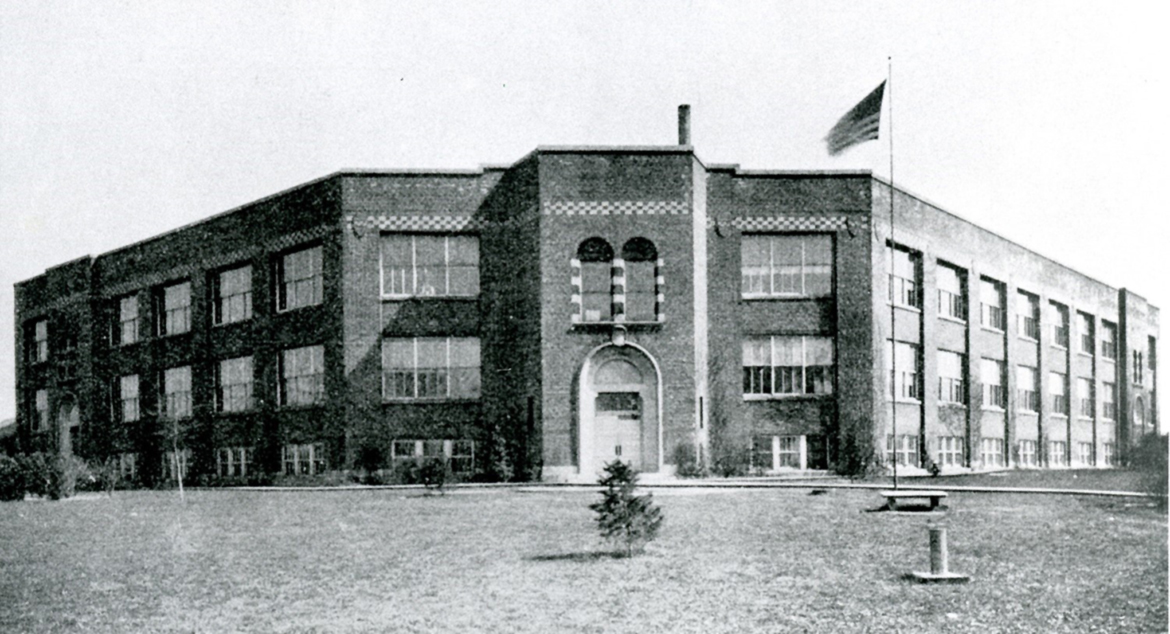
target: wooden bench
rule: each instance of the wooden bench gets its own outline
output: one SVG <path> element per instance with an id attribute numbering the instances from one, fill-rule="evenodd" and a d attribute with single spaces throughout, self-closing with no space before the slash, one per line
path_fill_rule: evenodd
<path id="1" fill-rule="evenodd" d="M 881 495 L 886 498 L 887 508 L 894 511 L 898 501 L 904 499 L 918 499 L 929 500 L 929 507 L 931 510 L 936 509 L 939 505 L 941 500 L 946 498 L 948 494 L 944 491 L 932 490 L 892 490 L 882 491 Z"/>

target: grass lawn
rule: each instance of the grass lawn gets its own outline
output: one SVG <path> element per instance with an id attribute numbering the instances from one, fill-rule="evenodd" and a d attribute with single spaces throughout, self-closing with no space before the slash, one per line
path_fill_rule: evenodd
<path id="1" fill-rule="evenodd" d="M 1091 490 L 1141 492 L 1141 474 L 1136 471 L 1121 469 L 1011 469 L 999 472 L 932 477 L 899 478 L 899 486 L 911 487 L 915 485 L 948 486 L 968 486 Z M 888 477 L 875 481 L 890 482 Z"/>
<path id="2" fill-rule="evenodd" d="M 951 569 L 973 576 L 966 586 L 918 586 L 900 579 L 905 572 L 929 569 L 925 517 L 858 512 L 881 503 L 874 491 L 838 490 L 812 497 L 804 490 L 668 490 L 654 494 L 667 518 L 659 539 L 633 560 L 602 557 L 587 504 L 598 496 L 586 491 L 461 490 L 434 499 L 406 490 L 256 492 L 192 491 L 181 506 L 175 493 L 129 492 L 67 500 L 0 504 L 0 630 L 16 632 L 335 632 L 365 631 L 552 632 L 1159 632 L 1167 630 L 1167 515 L 1133 500 L 1039 495 L 953 493 L 950 498 Z"/>

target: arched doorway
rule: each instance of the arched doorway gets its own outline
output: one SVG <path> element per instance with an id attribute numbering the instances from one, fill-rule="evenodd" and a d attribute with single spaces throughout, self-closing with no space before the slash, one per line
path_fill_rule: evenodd
<path id="1" fill-rule="evenodd" d="M 75 399 L 71 395 L 67 395 L 59 402 L 57 410 L 57 427 L 60 440 L 60 453 L 66 455 L 72 454 L 75 436 L 79 427 L 79 414 Z"/>
<path id="2" fill-rule="evenodd" d="M 579 440 L 581 473 L 589 474 L 599 473 L 606 463 L 620 459 L 641 472 L 657 472 L 661 466 L 659 409 L 659 377 L 657 367 L 645 352 L 632 345 L 606 345 L 594 351 L 586 361 L 582 371 L 579 392 L 580 415 Z"/>

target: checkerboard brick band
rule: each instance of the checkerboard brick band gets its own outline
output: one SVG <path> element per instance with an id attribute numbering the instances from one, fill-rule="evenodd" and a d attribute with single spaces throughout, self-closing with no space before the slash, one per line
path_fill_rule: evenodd
<path id="1" fill-rule="evenodd" d="M 545 201 L 543 205 L 543 215 L 581 215 L 585 216 L 600 215 L 685 215 L 690 212 L 686 202 L 682 200 L 674 201 L 641 201 L 637 200 L 615 201 Z"/>
<path id="2" fill-rule="evenodd" d="M 742 231 L 834 231 L 846 228 L 847 224 L 847 217 L 843 216 L 778 216 L 774 217 L 737 217 L 732 220 L 732 225 Z"/>

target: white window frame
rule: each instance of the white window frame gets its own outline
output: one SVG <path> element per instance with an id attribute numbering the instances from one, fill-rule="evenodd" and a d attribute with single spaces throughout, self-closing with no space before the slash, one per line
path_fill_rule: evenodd
<path id="1" fill-rule="evenodd" d="M 1033 468 L 1038 466 L 1037 445 L 1037 441 L 1033 440 L 1022 439 L 1017 442 L 1019 457 L 1018 466 Z"/>
<path id="2" fill-rule="evenodd" d="M 278 404 L 282 406 L 309 406 L 323 403 L 325 399 L 324 380 L 325 376 L 324 359 L 324 344 L 306 346 L 282 350 L 280 356 Z M 310 372 L 297 374 L 304 370 L 307 358 Z"/>
<path id="3" fill-rule="evenodd" d="M 1069 395 L 1068 375 L 1063 373 L 1049 371 L 1049 394 L 1052 398 L 1051 402 L 1052 414 L 1065 417 L 1071 416 L 1071 407 Z"/>
<path id="4" fill-rule="evenodd" d="M 33 361 L 37 363 L 48 361 L 49 355 L 48 328 L 48 320 L 44 319 L 35 320 L 33 327 L 34 333 L 34 354 Z"/>
<path id="5" fill-rule="evenodd" d="M 1040 337 L 1039 298 L 1034 294 L 1021 290 L 1017 290 L 1017 316 L 1018 336 L 1022 339 L 1032 342 L 1038 342 Z"/>
<path id="6" fill-rule="evenodd" d="M 833 297 L 833 280 L 835 266 L 833 236 L 829 234 L 791 234 L 758 233 L 741 235 L 741 296 L 745 299 L 776 298 L 812 298 Z M 799 267 L 800 290 L 796 291 L 779 291 L 775 289 L 775 278 L 779 267 L 776 262 L 776 248 L 778 240 L 798 240 L 801 252 L 801 261 Z M 742 256 L 745 242 L 764 239 L 768 245 L 768 260 L 766 272 L 766 289 L 761 291 L 749 291 L 743 281 L 746 276 L 742 260 Z M 825 294 L 811 294 L 808 288 L 808 277 L 816 272 L 815 268 L 826 265 L 808 263 L 808 239 L 827 239 L 829 243 L 830 262 L 828 263 L 829 289 Z"/>
<path id="7" fill-rule="evenodd" d="M 1001 282 L 987 278 L 980 278 L 980 322 L 981 328 L 995 332 L 1002 333 L 1006 331 L 1005 287 Z M 993 299 L 994 303 L 989 302 Z"/>
<path id="8" fill-rule="evenodd" d="M 887 393 L 887 398 L 891 397 L 900 402 L 920 403 L 924 395 L 924 373 L 920 357 L 921 353 L 921 345 L 910 342 L 887 340 L 886 361 L 887 378 L 889 382 L 889 389 Z M 912 371 L 908 372 L 902 363 L 894 364 L 894 356 L 899 346 L 910 349 L 914 364 Z M 907 394 L 907 376 L 912 379 L 911 388 Z"/>
<path id="9" fill-rule="evenodd" d="M 178 453 L 172 450 L 166 451 L 163 456 L 163 476 L 165 481 L 176 481 L 176 466 L 180 476 L 185 480 L 188 476 L 189 468 L 191 461 L 191 457 L 192 453 L 190 449 L 180 449 Z"/>
<path id="10" fill-rule="evenodd" d="M 919 447 L 920 439 L 917 434 L 903 434 L 898 436 L 897 448 L 895 450 L 895 436 L 887 434 L 886 439 L 886 448 L 885 455 L 887 464 L 893 464 L 896 455 L 899 465 L 919 467 L 920 455 Z"/>
<path id="11" fill-rule="evenodd" d="M 936 280 L 939 303 L 938 316 L 944 319 L 967 323 L 967 305 L 964 281 L 966 271 L 940 261 L 936 270 Z M 953 279 L 954 285 L 949 284 Z"/>
<path id="12" fill-rule="evenodd" d="M 1095 411 L 1094 384 L 1092 378 L 1082 377 L 1077 377 L 1078 416 L 1082 418 L 1091 418 L 1095 416 Z"/>
<path id="13" fill-rule="evenodd" d="M 921 255 L 917 252 L 903 247 L 892 247 L 887 244 L 887 302 L 900 307 L 921 310 L 922 306 L 922 286 L 919 281 L 921 266 Z M 904 255 L 911 268 L 910 277 L 900 274 L 896 269 L 896 258 L 899 253 Z"/>
<path id="14" fill-rule="evenodd" d="M 250 355 L 220 360 L 216 367 L 216 409 L 218 413 L 232 413 L 252 410 L 255 406 L 255 367 L 254 358 Z M 228 375 L 227 365 L 237 363 L 242 366 L 247 366 L 245 380 L 230 384 L 225 382 Z M 236 391 L 236 390 L 243 387 L 243 397 L 238 397 Z"/>
<path id="15" fill-rule="evenodd" d="M 139 421 L 141 417 L 140 398 L 140 380 L 137 374 L 119 376 L 119 383 L 120 423 Z"/>
<path id="16" fill-rule="evenodd" d="M 253 317 L 252 265 L 246 264 L 217 272 L 214 277 L 214 294 L 213 323 L 217 326 L 249 320 Z M 237 277 L 241 287 L 246 285 L 246 288 L 237 288 L 234 283 Z M 225 279 L 233 280 L 231 284 L 225 284 Z"/>
<path id="17" fill-rule="evenodd" d="M 282 446 L 282 474 L 287 475 L 319 475 L 329 471 L 324 449 L 324 443 L 287 444 Z"/>
<path id="18" fill-rule="evenodd" d="M 384 401 L 476 400 L 482 397 L 482 343 L 480 337 L 384 337 L 383 341 L 382 362 L 382 397 Z M 388 368 L 386 364 L 385 342 L 392 340 L 399 341 L 411 341 L 413 358 L 411 368 L 402 367 Z M 443 367 L 419 367 L 419 341 L 435 342 L 444 340 L 446 361 Z M 420 395 L 420 370 L 431 371 L 440 371 L 444 373 L 445 393 L 440 395 Z M 468 343 L 473 343 L 477 364 L 473 366 L 452 366 L 452 343 L 457 340 Z M 468 370 L 474 369 L 477 377 L 475 381 L 473 393 L 465 394 L 453 394 L 452 371 L 457 369 Z M 412 395 L 391 394 L 387 384 L 392 378 L 389 371 L 408 372 L 412 373 Z"/>
<path id="19" fill-rule="evenodd" d="M 140 338 L 140 316 L 139 299 L 137 294 L 124 295 L 118 299 L 119 314 L 117 346 L 127 346 L 138 342 Z"/>
<path id="20" fill-rule="evenodd" d="M 1064 350 L 1068 350 L 1070 343 L 1070 332 L 1069 307 L 1053 300 L 1049 300 L 1048 305 L 1052 323 L 1052 346 Z"/>
<path id="21" fill-rule="evenodd" d="M 426 234 L 386 233 L 381 236 L 379 244 L 379 268 L 380 294 L 383 299 L 399 299 L 417 297 L 478 297 L 480 293 L 481 267 L 480 241 L 478 235 L 468 234 Z M 411 242 L 411 255 L 409 291 L 397 292 L 387 292 L 385 257 L 385 248 L 386 238 L 391 237 L 409 237 Z M 435 289 L 429 293 L 419 287 L 418 241 L 420 238 L 429 239 L 443 239 L 444 259 L 442 264 L 444 289 Z M 452 239 L 473 241 L 476 246 L 475 281 L 475 291 L 466 293 L 452 293 L 451 288 L 450 272 L 452 267 Z M 405 276 L 402 281 L 405 288 Z"/>
<path id="22" fill-rule="evenodd" d="M 1090 466 L 1093 462 L 1093 444 L 1090 442 L 1078 441 L 1076 444 L 1076 461 L 1078 465 L 1085 466 Z"/>
<path id="23" fill-rule="evenodd" d="M 48 389 L 37 389 L 34 395 L 34 403 L 36 419 L 34 422 L 34 432 L 40 432 L 49 430 L 49 414 Z"/>
<path id="24" fill-rule="evenodd" d="M 940 467 L 949 466 L 963 466 L 964 458 L 964 448 L 965 442 L 963 436 L 941 436 L 936 438 L 936 465 Z"/>
<path id="25" fill-rule="evenodd" d="M 1040 413 L 1040 392 L 1038 368 L 1031 366 L 1017 365 L 1017 411 L 1031 413 Z M 1030 373 L 1031 381 L 1025 381 L 1026 373 Z"/>
<path id="26" fill-rule="evenodd" d="M 769 346 L 768 385 L 766 391 L 756 392 L 743 391 L 745 400 L 833 395 L 836 370 L 836 362 L 835 339 L 830 336 L 800 335 L 770 335 L 768 336 L 747 337 L 743 343 L 755 342 L 759 344 L 766 340 Z M 778 350 L 783 349 L 783 340 L 799 340 L 800 346 L 799 387 L 798 391 L 782 392 L 776 390 L 778 368 L 791 367 L 779 365 L 780 361 Z M 814 386 L 818 385 L 823 386 L 824 391 L 807 391 L 809 380 L 809 369 L 826 366 L 810 365 L 809 339 L 827 341 L 830 358 L 827 375 L 820 383 L 814 382 Z M 741 367 L 746 372 L 749 367 L 755 368 L 764 366 L 747 366 L 741 353 Z"/>
<path id="27" fill-rule="evenodd" d="M 1116 363 L 1118 357 L 1117 328 L 1115 324 L 1107 321 L 1102 321 L 1101 334 L 1100 338 L 1101 346 L 1101 359 Z"/>
<path id="28" fill-rule="evenodd" d="M 1068 445 L 1067 441 L 1061 440 L 1050 440 L 1048 450 L 1048 462 L 1049 466 L 1065 467 L 1069 466 L 1068 455 Z"/>
<path id="29" fill-rule="evenodd" d="M 966 405 L 968 393 L 966 375 L 966 354 L 940 349 L 936 351 L 939 383 L 938 399 L 940 403 L 951 405 Z M 959 377 L 944 375 L 944 358 L 952 358 L 957 359 Z"/>
<path id="30" fill-rule="evenodd" d="M 177 420 L 192 417 L 192 385 L 193 379 L 191 366 L 181 366 L 164 370 L 162 378 L 162 389 L 163 401 L 161 410 L 162 418 L 169 420 Z M 182 378 L 184 370 L 186 375 L 185 388 L 172 391 L 172 386 L 184 387 Z"/>
<path id="31" fill-rule="evenodd" d="M 1107 381 L 1102 383 L 1102 388 L 1101 392 L 1102 398 L 1102 420 L 1113 421 L 1117 421 L 1117 395 L 1116 382 L 1109 382 Z"/>
<path id="32" fill-rule="evenodd" d="M 253 463 L 254 451 L 252 447 L 238 446 L 236 447 L 221 447 L 216 450 L 216 472 L 220 477 L 229 478 L 233 477 L 245 479 L 248 475 L 248 466 Z"/>
<path id="33" fill-rule="evenodd" d="M 191 329 L 191 309 L 192 301 L 190 280 L 166 285 L 158 289 L 156 297 L 158 312 L 156 316 L 156 334 L 161 337 L 188 333 Z"/>
<path id="34" fill-rule="evenodd" d="M 984 467 L 1001 467 L 1005 466 L 1004 455 L 1004 440 L 1001 438 L 981 438 L 981 461 Z"/>
<path id="35" fill-rule="evenodd" d="M 981 362 L 982 400 L 982 408 L 998 411 L 1003 411 L 1007 405 L 1007 397 L 1005 381 L 1006 363 L 1001 360 L 982 357 Z M 993 373 L 988 372 L 988 368 L 995 368 Z M 989 379 L 995 378 L 994 383 Z"/>
<path id="36" fill-rule="evenodd" d="M 324 253 L 323 246 L 318 244 L 286 252 L 279 256 L 275 298 L 277 312 L 282 313 L 322 304 L 323 300 L 323 289 Z M 289 275 L 290 258 L 306 257 L 307 274 L 292 278 Z M 303 289 L 308 289 L 307 294 Z"/>

